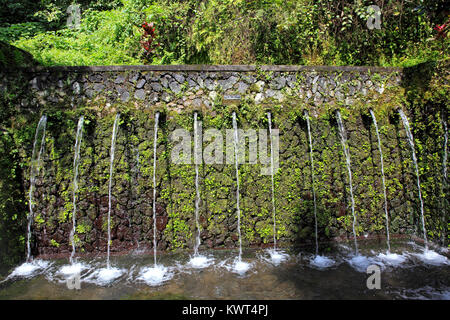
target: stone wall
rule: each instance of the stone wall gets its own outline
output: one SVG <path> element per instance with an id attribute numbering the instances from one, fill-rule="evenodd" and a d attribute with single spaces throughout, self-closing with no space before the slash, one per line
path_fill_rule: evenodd
<path id="1" fill-rule="evenodd" d="M 401 68 L 361 67 L 309 67 L 287 66 L 203 66 L 187 65 L 185 66 L 149 66 L 59 67 L 49 69 L 38 67 L 27 69 L 31 89 L 38 91 L 38 98 L 32 101 L 22 100 L 22 106 L 41 104 L 62 103 L 68 94 L 72 103 L 82 103 L 88 99 L 94 99 L 99 96 L 105 97 L 107 102 L 127 102 L 134 99 L 153 106 L 165 105 L 179 111 L 190 106 L 211 108 L 217 100 L 228 94 L 239 94 L 244 99 L 250 99 L 257 104 L 268 102 L 283 102 L 292 97 L 317 105 L 334 100 L 350 105 L 358 94 L 365 96 L 372 91 L 382 94 L 386 87 L 399 85 L 401 80 Z"/>
<path id="2" fill-rule="evenodd" d="M 420 232 L 417 190 L 411 156 L 404 129 L 396 111 L 400 106 L 410 115 L 413 125 L 417 117 L 408 108 L 405 91 L 406 85 L 404 70 L 396 68 L 355 67 L 239 66 L 110 66 L 106 67 L 64 67 L 24 69 L 0 73 L 0 92 L 16 93 L 14 98 L 18 109 L 15 123 L 26 137 L 21 149 L 24 165 L 23 185 L 26 191 L 29 186 L 29 164 L 35 128 L 40 116 L 46 113 L 48 120 L 43 166 L 34 193 L 36 217 L 33 229 L 35 254 L 69 253 L 69 234 L 71 229 L 73 158 L 76 124 L 80 115 L 85 117 L 81 154 L 77 208 L 77 252 L 106 252 L 110 145 L 113 124 L 116 112 L 121 114 L 113 173 L 112 252 L 152 247 L 153 235 L 153 130 L 156 111 L 161 114 L 157 151 L 157 184 L 156 201 L 158 250 L 193 248 L 196 231 L 194 216 L 195 198 L 195 169 L 193 164 L 176 165 L 171 161 L 172 142 L 169 134 L 179 127 L 193 132 L 193 112 L 198 112 L 204 128 L 216 128 L 223 132 L 232 128 L 231 115 L 234 110 L 237 114 L 239 127 L 245 129 L 267 129 L 267 111 L 272 113 L 275 128 L 280 129 L 280 168 L 275 177 L 277 236 L 280 242 L 299 244 L 314 243 L 314 223 L 311 170 L 308 139 L 304 110 L 310 114 L 313 143 L 320 240 L 352 236 L 348 177 L 336 123 L 336 109 L 341 111 L 349 140 L 357 218 L 357 232 L 360 236 L 385 235 L 384 204 L 377 139 L 368 109 L 374 110 L 380 129 L 385 162 L 388 203 L 392 232 L 402 234 Z M 202 165 L 200 169 L 200 216 L 202 248 L 231 247 L 238 246 L 236 206 L 236 176 L 234 166 L 229 164 Z M 261 164 L 240 164 L 241 226 L 244 246 L 270 244 L 273 238 L 270 176 L 260 174 Z M 427 227 L 439 237 L 447 226 L 439 206 L 441 197 L 431 197 L 443 184 L 424 181 Z M 442 180 L 439 164 L 442 139 L 433 141 L 433 166 L 421 172 L 428 178 L 434 177 Z M 427 155 L 428 149 L 421 149 L 418 157 Z"/>

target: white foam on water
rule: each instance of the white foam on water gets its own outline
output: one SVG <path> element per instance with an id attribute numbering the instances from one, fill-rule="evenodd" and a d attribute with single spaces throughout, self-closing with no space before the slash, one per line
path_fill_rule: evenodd
<path id="1" fill-rule="evenodd" d="M 426 248 L 423 253 L 414 255 L 422 261 L 428 264 L 437 266 L 449 264 L 449 260 L 444 256 L 443 256 L 432 250 L 428 250 Z"/>
<path id="2" fill-rule="evenodd" d="M 354 269 L 360 272 L 366 272 L 369 265 L 377 264 L 381 267 L 385 266 L 380 262 L 366 256 L 360 255 L 356 255 L 351 258 L 346 260 Z"/>
<path id="3" fill-rule="evenodd" d="M 229 262 L 230 259 L 222 260 L 224 261 L 219 262 L 216 266 L 220 268 L 222 267 L 231 272 L 237 273 L 238 274 L 242 276 L 246 274 L 251 268 L 253 264 L 242 261 L 239 257 L 237 257 L 232 261 L 234 262 Z"/>
<path id="4" fill-rule="evenodd" d="M 170 271 L 169 268 L 165 267 L 161 265 L 156 265 L 153 267 L 145 267 L 141 269 L 139 276 L 137 279 L 143 281 L 147 284 L 151 286 L 157 286 L 169 280 L 173 277 L 173 272 Z"/>
<path id="5" fill-rule="evenodd" d="M 86 282 L 90 282 L 102 286 L 110 284 L 112 282 L 123 275 L 126 271 L 125 269 L 121 269 L 113 267 L 109 267 L 111 268 L 104 268 L 94 271 L 90 276 L 85 279 Z"/>
<path id="6" fill-rule="evenodd" d="M 214 258 L 209 257 L 201 255 L 195 255 L 189 260 L 188 265 L 194 268 L 205 268 L 213 264 L 214 262 Z"/>
<path id="7" fill-rule="evenodd" d="M 407 258 L 403 255 L 401 255 L 394 253 L 387 252 L 386 254 L 380 253 L 376 258 L 386 264 L 393 266 L 398 266 L 403 263 L 407 261 Z"/>
<path id="8" fill-rule="evenodd" d="M 48 261 L 46 261 L 38 259 L 36 260 L 32 260 L 34 261 L 24 263 L 13 270 L 13 272 L 6 278 L 9 279 L 15 277 L 21 277 L 28 278 L 32 277 L 37 274 L 41 271 L 45 270 L 52 264 Z"/>
<path id="9" fill-rule="evenodd" d="M 232 271 L 241 275 L 245 274 L 250 268 L 251 266 L 252 265 L 246 262 L 237 260 L 233 265 L 232 270 Z"/>
<path id="10" fill-rule="evenodd" d="M 89 266 L 85 264 L 77 262 L 78 263 L 76 263 L 69 265 L 65 265 L 60 268 L 57 273 L 57 274 L 61 275 L 65 277 L 69 277 L 74 275 L 79 274 L 83 271 L 89 268 Z"/>
<path id="11" fill-rule="evenodd" d="M 274 249 L 273 249 L 266 250 L 270 257 L 263 256 L 262 259 L 277 266 L 278 265 L 283 262 L 289 259 L 289 255 L 283 251 Z"/>
<path id="12" fill-rule="evenodd" d="M 310 260 L 310 264 L 318 268 L 323 269 L 328 268 L 334 265 L 335 265 L 336 262 L 332 259 L 325 256 L 316 255 L 314 258 Z"/>

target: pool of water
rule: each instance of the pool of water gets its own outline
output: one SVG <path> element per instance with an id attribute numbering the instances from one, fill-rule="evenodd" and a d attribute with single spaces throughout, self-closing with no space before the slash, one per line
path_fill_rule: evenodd
<path id="1" fill-rule="evenodd" d="M 411 241 L 398 240 L 393 243 L 391 252 L 397 254 L 387 256 L 382 243 L 360 242 L 360 256 L 354 256 L 351 244 L 336 244 L 329 248 L 323 248 L 321 257 L 315 257 L 309 249 L 297 250 L 286 248 L 281 252 L 274 253 L 269 250 L 244 249 L 241 261 L 237 261 L 237 250 L 218 250 L 202 252 L 203 258 L 192 259 L 189 253 L 166 254 L 158 256 L 158 266 L 154 268 L 153 256 L 135 253 L 124 256 L 111 257 L 112 270 L 103 270 L 106 265 L 105 257 L 78 259 L 78 277 L 75 268 L 69 265 L 68 259 L 60 260 L 35 261 L 35 266 L 26 265 L 11 271 L 9 276 L 0 283 L 0 299 L 236 299 L 240 300 L 269 299 L 450 299 L 450 263 L 447 250 L 436 248 L 426 254 L 421 246 Z M 366 273 L 368 265 L 375 265 L 379 268 L 381 289 L 368 289 L 367 280 L 372 274 Z"/>

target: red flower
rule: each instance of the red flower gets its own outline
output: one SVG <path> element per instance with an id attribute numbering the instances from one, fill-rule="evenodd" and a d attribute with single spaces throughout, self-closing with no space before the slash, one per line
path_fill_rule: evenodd
<path id="1" fill-rule="evenodd" d="M 436 25 L 433 29 L 437 31 L 436 39 L 443 38 L 445 38 L 447 35 L 447 29 L 448 25 L 449 24 L 445 23 L 442 25 Z"/>
<path id="2" fill-rule="evenodd" d="M 146 51 L 145 56 L 148 59 L 150 59 L 151 55 L 155 49 L 159 46 L 159 43 L 154 43 L 156 38 L 155 30 L 154 25 L 152 22 L 144 22 L 142 23 L 143 33 L 142 38 L 140 42 L 142 45 L 145 51 Z"/>

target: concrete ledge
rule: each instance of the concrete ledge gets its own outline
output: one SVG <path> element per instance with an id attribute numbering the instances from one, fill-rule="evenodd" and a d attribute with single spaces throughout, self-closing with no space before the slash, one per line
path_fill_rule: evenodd
<path id="1" fill-rule="evenodd" d="M 263 65 L 259 66 L 251 65 L 115 65 L 110 66 L 63 66 L 41 67 L 43 66 L 31 67 L 7 68 L 3 71 L 10 73 L 19 71 L 27 73 L 58 72 L 113 72 L 136 71 L 159 71 L 182 72 L 254 72 L 258 70 L 264 71 L 281 72 L 300 72 L 305 71 L 309 72 L 313 71 L 324 72 L 357 72 L 362 73 L 369 72 L 379 72 L 384 73 L 401 72 L 404 68 L 394 67 L 362 66 L 313 66 L 291 65 Z"/>

